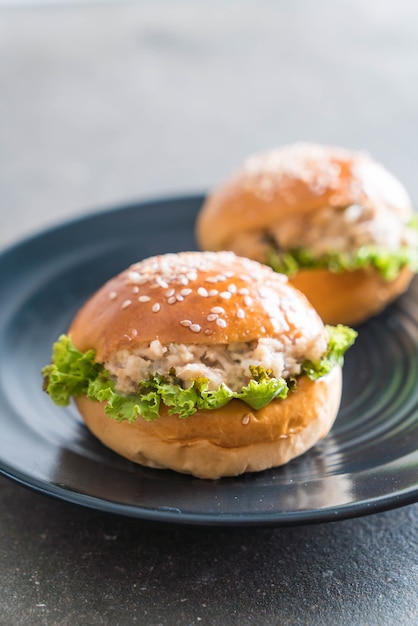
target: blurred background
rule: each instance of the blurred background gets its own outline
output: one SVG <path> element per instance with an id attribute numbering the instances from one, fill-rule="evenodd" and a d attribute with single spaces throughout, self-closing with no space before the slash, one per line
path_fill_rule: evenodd
<path id="1" fill-rule="evenodd" d="M 79 216 L 141 200 L 205 192 L 216 186 L 252 153 L 295 141 L 313 141 L 366 150 L 392 170 L 406 185 L 415 204 L 418 200 L 417 149 L 418 107 L 418 3 L 413 0 L 150 0 L 98 2 L 0 0 L 0 249 L 45 228 Z M 177 625 L 272 625 L 416 626 L 417 622 L 417 504 L 362 518 L 298 528 L 258 529 L 151 528 L 138 522 L 56 501 L 1 477 L 0 482 L 0 623 L 43 626 L 160 624 Z"/>
<path id="2" fill-rule="evenodd" d="M 367 150 L 393 170 L 407 186 L 413 198 L 418 196 L 415 135 L 418 119 L 418 68 L 417 4 L 410 0 L 339 0 L 222 1 L 140 0 L 133 2 L 47 2 L 0 0 L 0 246 L 4 246 L 28 233 L 75 216 L 137 200 L 210 189 L 237 168 L 249 154 L 289 142 L 302 140 L 330 143 Z"/>

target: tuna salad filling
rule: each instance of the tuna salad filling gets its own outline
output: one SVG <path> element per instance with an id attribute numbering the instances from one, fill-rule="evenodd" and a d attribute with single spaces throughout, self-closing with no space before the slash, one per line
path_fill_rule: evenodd
<path id="1" fill-rule="evenodd" d="M 285 379 L 297 376 L 301 373 L 302 364 L 307 360 L 316 362 L 326 353 L 328 341 L 325 333 L 308 344 L 303 338 L 290 345 L 274 338 L 262 338 L 256 341 L 218 345 L 193 344 L 189 345 L 173 343 L 164 346 L 157 340 L 134 351 L 121 350 L 103 365 L 115 380 L 115 389 L 121 393 L 132 393 L 136 391 L 139 381 L 149 379 L 158 373 L 166 376 L 175 371 L 175 377 L 184 388 L 189 388 L 197 378 L 207 379 L 208 390 L 216 390 L 222 383 L 234 391 L 238 391 L 250 381 L 252 377 L 250 366 L 262 367 L 270 372 L 272 377 Z"/>
<path id="2" fill-rule="evenodd" d="M 43 368 L 44 389 L 56 404 L 64 406 L 69 404 L 71 399 L 84 396 L 92 400 L 104 403 L 104 411 L 115 420 L 133 422 L 139 417 L 148 420 L 156 420 L 160 415 L 160 406 L 165 405 L 169 413 L 185 419 L 201 409 L 216 410 L 234 399 L 240 400 L 256 411 L 274 400 L 285 399 L 297 386 L 297 377 L 304 374 L 314 381 L 326 375 L 336 366 L 342 366 L 345 352 L 354 343 L 357 333 L 346 326 L 326 326 L 326 332 L 308 345 L 301 340 L 284 344 L 276 339 L 267 338 L 252 342 L 226 345 L 187 345 L 174 343 L 164 346 L 157 340 L 132 352 L 120 351 L 107 363 L 97 363 L 93 349 L 83 353 L 77 350 L 69 336 L 63 334 L 53 346 L 51 363 Z"/>
<path id="3" fill-rule="evenodd" d="M 276 270 L 290 275 L 300 268 L 319 267 L 327 267 L 332 270 L 355 269 L 369 265 L 373 265 L 379 269 L 384 278 L 393 279 L 404 265 L 409 265 L 416 271 L 418 267 L 418 231 L 414 220 L 406 224 L 395 214 L 385 207 L 362 206 L 354 204 L 346 207 L 326 207 L 304 215 L 289 217 L 265 230 L 237 235 L 230 241 L 230 247 L 236 254 L 245 255 L 268 264 Z"/>

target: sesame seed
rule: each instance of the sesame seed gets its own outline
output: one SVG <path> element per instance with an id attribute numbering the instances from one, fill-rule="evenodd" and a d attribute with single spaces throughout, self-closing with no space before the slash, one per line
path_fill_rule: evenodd
<path id="1" fill-rule="evenodd" d="M 128 282 L 132 283 L 137 284 L 141 282 L 141 275 L 137 272 L 133 271 L 129 271 L 131 272 L 128 272 Z"/>
<path id="2" fill-rule="evenodd" d="M 138 294 L 140 290 L 138 286 L 134 286 L 132 290 L 133 295 L 134 294 Z"/>
<path id="3" fill-rule="evenodd" d="M 192 321 L 187 319 L 183 320 L 181 320 L 180 323 L 182 326 L 189 327 L 192 325 Z"/>
<path id="4" fill-rule="evenodd" d="M 129 300 L 126 300 L 122 303 L 121 308 L 124 309 L 131 305 L 132 303 L 132 301 L 128 299 Z"/>
<path id="5" fill-rule="evenodd" d="M 236 316 L 241 319 L 243 319 L 245 317 L 245 313 L 243 309 L 239 308 L 236 313 Z"/>
<path id="6" fill-rule="evenodd" d="M 221 313 L 225 313 L 225 309 L 224 308 L 219 306 L 214 306 L 216 307 L 212 307 L 211 311 L 212 313 L 216 313 L 220 314 Z"/>
<path id="7" fill-rule="evenodd" d="M 218 314 L 214 313 L 212 313 L 208 315 L 207 318 L 208 321 L 213 321 L 217 319 L 218 318 Z"/>
<path id="8" fill-rule="evenodd" d="M 165 289 L 168 287 L 168 283 L 159 276 L 157 276 L 156 278 L 156 282 L 160 285 L 159 286 Z"/>
<path id="9" fill-rule="evenodd" d="M 269 290 L 266 288 L 262 286 L 258 289 L 258 293 L 261 298 L 267 298 L 270 294 Z"/>
<path id="10" fill-rule="evenodd" d="M 176 296 L 176 300 L 180 302 L 184 301 L 184 297 L 180 294 L 177 294 Z"/>
<path id="11" fill-rule="evenodd" d="M 245 305 L 250 306 L 253 304 L 253 299 L 249 296 L 245 296 L 244 301 Z"/>
<path id="12" fill-rule="evenodd" d="M 178 279 L 180 284 L 184 285 L 188 285 L 189 283 L 189 281 L 187 277 L 185 276 L 179 276 L 179 278 Z"/>
<path id="13" fill-rule="evenodd" d="M 217 289 L 213 289 L 209 291 L 208 294 L 210 297 L 214 297 L 214 296 L 218 295 L 219 291 Z"/>
<path id="14" fill-rule="evenodd" d="M 245 287 L 240 289 L 239 288 L 238 293 L 240 295 L 249 295 L 249 291 L 248 288 Z"/>
<path id="15" fill-rule="evenodd" d="M 174 304 L 177 300 L 176 296 L 172 296 L 167 299 L 167 303 L 171 305 L 172 304 Z"/>
<path id="16" fill-rule="evenodd" d="M 216 277 L 210 277 L 210 276 L 206 278 L 205 281 L 206 282 L 210 283 L 214 283 L 218 282 Z"/>
<path id="17" fill-rule="evenodd" d="M 152 299 L 150 297 L 146 295 L 141 295 L 143 296 L 139 296 L 138 301 L 143 303 L 148 302 Z"/>
<path id="18" fill-rule="evenodd" d="M 113 291 L 110 291 L 108 295 L 110 300 L 113 300 L 117 298 L 117 292 Z"/>
<path id="19" fill-rule="evenodd" d="M 185 288 L 180 291 L 181 295 L 185 297 L 191 294 L 192 293 L 192 289 L 188 288 Z"/>
<path id="20" fill-rule="evenodd" d="M 203 287 L 199 287 L 197 291 L 198 294 L 202 297 L 208 297 L 208 290 Z"/>
<path id="21" fill-rule="evenodd" d="M 231 293 L 229 291 L 225 291 L 220 293 L 220 297 L 226 300 L 230 299 L 231 297 Z"/>
<path id="22" fill-rule="evenodd" d="M 242 417 L 242 421 L 241 419 L 243 425 L 248 425 L 250 421 L 251 417 L 252 416 L 248 413 Z"/>
<path id="23" fill-rule="evenodd" d="M 227 326 L 227 322 L 224 319 L 220 318 L 217 318 L 216 321 L 217 326 L 224 328 L 228 327 Z"/>
<path id="24" fill-rule="evenodd" d="M 161 307 L 159 303 L 158 302 L 154 304 L 153 303 L 152 310 L 154 313 L 159 312 Z"/>
<path id="25" fill-rule="evenodd" d="M 227 289 L 228 289 L 228 291 L 232 294 L 236 293 L 237 289 L 236 285 L 232 283 L 232 284 L 229 285 Z"/>
<path id="26" fill-rule="evenodd" d="M 201 326 L 198 324 L 191 324 L 189 327 L 191 331 L 197 333 L 201 331 Z"/>
<path id="27" fill-rule="evenodd" d="M 175 294 L 175 290 L 176 289 L 173 288 L 169 289 L 169 290 L 165 292 L 165 296 L 168 298 L 174 295 Z"/>
<path id="28" fill-rule="evenodd" d="M 218 274 L 216 277 L 217 281 L 220 282 L 224 281 L 226 280 L 226 276 L 223 274 Z"/>

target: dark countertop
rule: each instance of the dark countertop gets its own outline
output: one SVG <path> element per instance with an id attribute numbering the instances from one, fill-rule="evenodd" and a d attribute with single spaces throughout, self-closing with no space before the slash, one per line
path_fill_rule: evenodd
<path id="1" fill-rule="evenodd" d="M 417 506 L 412 506 L 359 519 L 312 526 L 276 529 L 210 529 L 144 525 L 137 521 L 79 508 L 41 496 L 0 479 L 1 517 L 1 624 L 144 624 L 148 625 L 219 624 L 297 625 L 308 624 L 344 625 L 417 624 Z"/>
<path id="2" fill-rule="evenodd" d="M 2 247 L 45 227 L 84 213 L 134 200 L 210 189 L 252 152 L 288 142 L 310 140 L 368 150 L 402 179 L 416 203 L 418 196 L 416 130 L 418 122 L 418 6 L 411 1 L 377 3 L 372 0 L 333 3 L 329 1 L 211 3 L 158 1 L 114 4 L 13 5 L 0 2 L 0 243 Z M 0 625 L 160 625 L 235 624 L 413 625 L 418 623 L 418 505 L 338 522 L 288 528 L 211 528 L 152 525 L 55 500 L 0 477 Z"/>

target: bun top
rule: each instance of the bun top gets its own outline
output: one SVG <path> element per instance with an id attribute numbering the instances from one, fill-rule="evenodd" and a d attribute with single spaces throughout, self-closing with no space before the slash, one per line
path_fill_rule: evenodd
<path id="1" fill-rule="evenodd" d="M 68 331 L 75 346 L 82 351 L 95 349 L 97 361 L 102 362 L 121 349 L 131 350 L 157 339 L 162 343 L 203 344 L 228 344 L 232 342 L 246 342 L 265 337 L 279 338 L 285 342 L 294 342 L 303 335 L 308 345 L 324 334 L 324 326 L 318 315 L 303 295 L 288 283 L 286 277 L 257 262 L 239 257 L 231 252 L 184 252 L 151 257 L 133 265 L 108 282 L 80 309 Z"/>
<path id="2" fill-rule="evenodd" d="M 403 185 L 379 163 L 363 152 L 356 152 L 337 147 L 297 143 L 250 157 L 239 171 L 208 197 L 198 217 L 196 232 L 200 247 L 217 250 L 227 246 L 229 238 L 236 233 L 265 228 L 295 213 L 302 213 L 325 207 L 345 207 L 353 204 L 383 206 L 397 214 L 406 221 L 412 213 L 411 201 Z"/>

